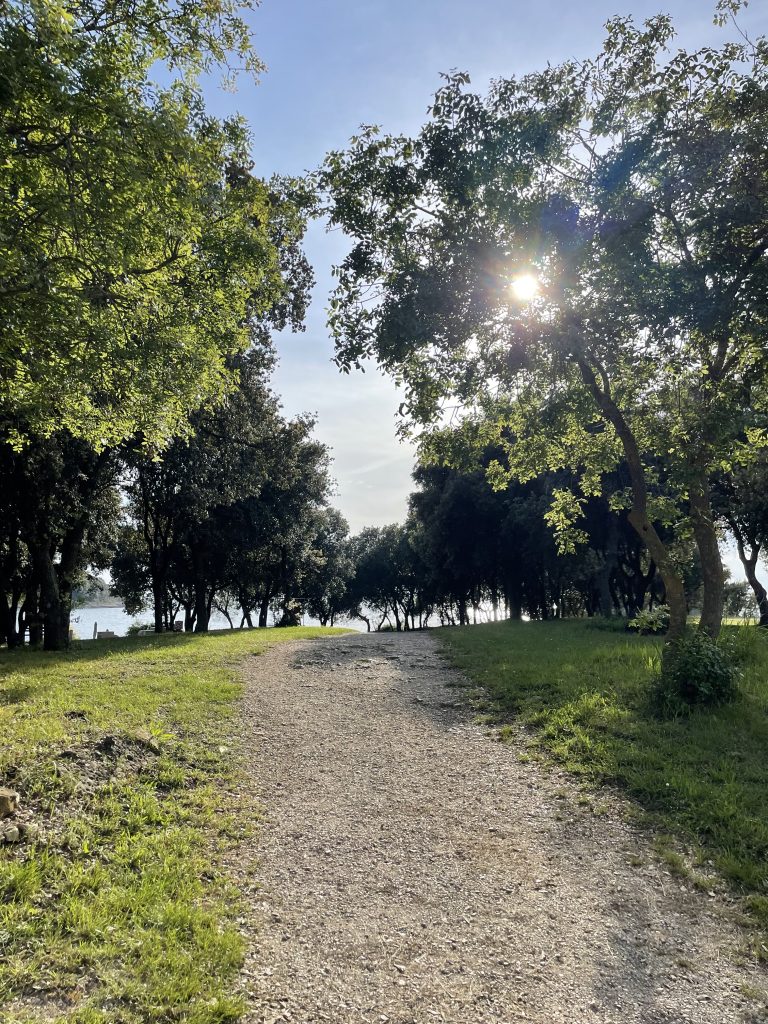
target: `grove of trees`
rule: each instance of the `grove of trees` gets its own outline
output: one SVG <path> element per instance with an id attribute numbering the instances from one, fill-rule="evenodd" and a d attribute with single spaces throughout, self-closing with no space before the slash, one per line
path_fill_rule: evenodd
<path id="1" fill-rule="evenodd" d="M 238 67 L 255 74 L 259 69 L 244 16 L 252 5 L 241 0 L 213 0 L 203 5 L 180 5 L 170 0 L 43 2 L 10 1 L 0 12 L 0 321 L 3 325 L 0 385 L 0 456 L 3 480 L 2 556 L 3 630 L 9 645 L 27 630 L 51 650 L 67 644 L 71 592 L 87 565 L 104 566 L 110 531 L 116 529 L 120 482 L 131 492 L 139 464 L 161 462 L 167 449 L 192 435 L 200 418 L 238 390 L 241 357 L 268 366 L 271 328 L 301 324 L 312 275 L 300 248 L 311 197 L 301 181 L 260 179 L 252 170 L 249 133 L 240 119 L 218 120 L 205 112 L 199 75 Z M 205 601 L 197 594 L 198 617 Z"/>

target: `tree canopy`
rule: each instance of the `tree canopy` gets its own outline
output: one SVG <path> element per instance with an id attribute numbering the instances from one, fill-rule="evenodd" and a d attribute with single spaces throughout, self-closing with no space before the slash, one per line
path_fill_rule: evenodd
<path id="1" fill-rule="evenodd" d="M 196 75 L 233 61 L 258 70 L 242 12 L 250 5 L 239 0 L 218 0 L 194 6 L 168 2 L 27 2 L 11 0 L 0 18 L 0 313 L 2 323 L 0 413 L 13 420 L 10 438 L 18 447 L 30 436 L 63 428 L 101 448 L 141 432 L 146 444 L 160 446 L 185 427 L 188 413 L 235 385 L 226 359 L 262 337 L 258 325 L 282 308 L 297 275 L 307 280 L 308 268 L 290 254 L 303 234 L 308 194 L 296 182 L 262 181 L 251 172 L 248 130 L 238 118 L 220 122 L 205 112 Z"/>

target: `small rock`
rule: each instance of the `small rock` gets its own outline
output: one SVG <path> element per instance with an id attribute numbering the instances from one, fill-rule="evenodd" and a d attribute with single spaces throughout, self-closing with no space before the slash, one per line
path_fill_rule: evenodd
<path id="1" fill-rule="evenodd" d="M 3 841 L 10 843 L 16 843 L 20 841 L 21 835 L 19 828 L 13 825 L 6 826 L 3 832 Z"/>
<path id="2" fill-rule="evenodd" d="M 19 794 L 15 791 L 4 787 L 0 787 L 0 818 L 8 817 L 17 811 L 19 804 Z"/>

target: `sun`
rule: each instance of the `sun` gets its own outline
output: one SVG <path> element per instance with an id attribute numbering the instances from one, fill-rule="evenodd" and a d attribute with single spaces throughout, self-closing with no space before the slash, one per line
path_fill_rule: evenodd
<path id="1" fill-rule="evenodd" d="M 517 276 L 512 280 L 511 287 L 514 297 L 521 302 L 528 302 L 535 298 L 539 291 L 540 285 L 537 277 L 530 273 L 525 273 Z"/>

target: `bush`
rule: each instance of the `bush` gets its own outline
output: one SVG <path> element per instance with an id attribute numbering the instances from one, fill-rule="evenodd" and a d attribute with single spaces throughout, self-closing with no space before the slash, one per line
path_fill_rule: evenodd
<path id="1" fill-rule="evenodd" d="M 127 636 L 136 636 L 141 630 L 154 630 L 154 623 L 149 623 L 133 622 L 128 627 L 126 633 Z"/>
<path id="2" fill-rule="evenodd" d="M 657 634 L 666 632 L 669 626 L 669 609 L 667 605 L 658 605 L 653 610 L 645 609 L 641 610 L 636 617 L 628 621 L 627 627 L 644 635 Z"/>
<path id="3" fill-rule="evenodd" d="M 732 702 L 737 696 L 737 685 L 741 674 L 729 640 L 719 643 L 703 631 L 689 631 L 671 644 L 664 670 L 656 683 L 655 696 L 660 711 L 667 716 L 688 713 L 695 707 L 715 707 Z"/>

